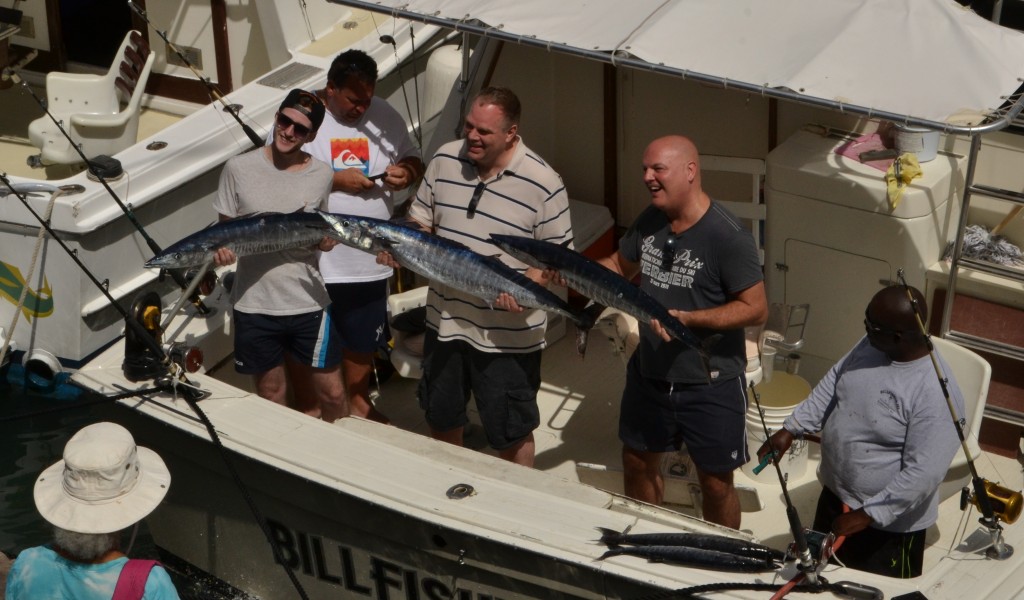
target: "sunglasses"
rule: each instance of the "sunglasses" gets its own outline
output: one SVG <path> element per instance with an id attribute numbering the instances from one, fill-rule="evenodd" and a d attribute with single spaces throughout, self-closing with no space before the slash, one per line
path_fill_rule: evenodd
<path id="1" fill-rule="evenodd" d="M 298 123 L 289 117 L 278 111 L 276 118 L 277 125 L 279 126 L 282 131 L 287 131 L 289 127 L 294 128 L 294 132 L 297 136 L 304 137 L 310 133 L 310 128 L 304 125 Z"/>
<path id="2" fill-rule="evenodd" d="M 873 322 L 865 310 L 865 315 L 864 324 L 866 332 L 871 335 L 888 334 L 900 334 L 904 332 L 901 330 L 888 328 L 879 325 Z"/>
<path id="3" fill-rule="evenodd" d="M 670 235 L 670 236 L 666 238 L 663 248 L 663 257 L 662 264 L 663 268 L 671 265 L 675 262 L 676 254 L 676 245 L 677 241 L 675 237 Z"/>
<path id="4" fill-rule="evenodd" d="M 479 182 L 476 186 L 468 206 L 467 213 L 467 218 L 471 219 L 474 217 L 476 210 L 486 186 L 486 182 Z"/>

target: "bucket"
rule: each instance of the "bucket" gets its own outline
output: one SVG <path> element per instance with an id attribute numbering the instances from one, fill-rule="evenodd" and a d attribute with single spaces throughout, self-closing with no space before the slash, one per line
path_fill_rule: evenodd
<path id="1" fill-rule="evenodd" d="M 919 163 L 930 161 L 936 157 L 939 140 L 939 132 L 925 128 L 896 124 L 894 136 L 894 144 L 899 153 L 911 152 L 915 154 Z"/>
<path id="2" fill-rule="evenodd" d="M 796 406 L 809 395 L 810 389 L 808 382 L 799 376 L 783 372 L 776 372 L 772 380 L 755 388 L 759 395 L 761 407 L 764 413 L 764 426 L 762 424 L 757 405 L 753 398 L 749 398 L 746 419 L 747 442 L 751 460 L 740 468 L 752 479 L 764 478 L 765 472 L 755 476 L 753 470 L 758 464 L 756 452 L 766 440 L 763 427 L 767 426 L 770 435 L 781 429 L 786 418 L 792 413 Z M 783 472 L 790 481 L 803 477 L 807 470 L 808 444 L 807 440 L 795 440 L 780 463 Z M 771 465 L 767 469 L 775 469 Z"/>

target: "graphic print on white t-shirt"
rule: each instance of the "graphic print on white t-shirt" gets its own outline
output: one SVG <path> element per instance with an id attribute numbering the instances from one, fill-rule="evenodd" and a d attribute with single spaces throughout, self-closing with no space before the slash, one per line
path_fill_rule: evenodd
<path id="1" fill-rule="evenodd" d="M 370 152 L 368 139 L 364 137 L 358 138 L 331 138 L 331 163 L 336 172 L 350 168 L 356 168 L 362 171 L 365 175 L 369 175 Z"/>

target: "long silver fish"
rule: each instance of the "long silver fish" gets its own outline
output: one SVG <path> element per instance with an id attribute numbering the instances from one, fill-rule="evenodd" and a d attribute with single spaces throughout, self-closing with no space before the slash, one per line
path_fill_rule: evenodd
<path id="1" fill-rule="evenodd" d="M 626 555 L 642 557 L 652 562 L 661 562 L 678 564 L 687 566 L 734 572 L 760 572 L 774 570 L 779 568 L 773 561 L 736 555 L 731 553 L 685 546 L 624 546 L 609 548 L 598 560 L 603 560 L 609 557 L 621 555 Z"/>
<path id="2" fill-rule="evenodd" d="M 326 236 L 333 236 L 333 231 L 317 213 L 296 211 L 292 213 L 260 213 L 219 222 L 186 237 L 170 246 L 146 262 L 145 267 L 175 269 L 201 265 L 212 259 L 214 253 L 220 248 L 230 248 L 238 257 L 315 245 Z"/>
<path id="3" fill-rule="evenodd" d="M 759 544 L 745 540 L 719 535 L 691 533 L 669 533 L 629 534 L 598 526 L 601 535 L 600 541 L 612 548 L 624 545 L 639 546 L 682 546 L 728 553 L 739 556 L 758 559 L 762 561 L 782 562 L 786 559 L 784 552 Z"/>
<path id="4" fill-rule="evenodd" d="M 670 335 L 699 352 L 706 370 L 708 367 L 708 348 L 720 339 L 716 334 L 703 341 L 676 318 L 670 315 L 665 307 L 649 294 L 617 273 L 565 246 L 550 242 L 523 237 L 491 233 L 492 242 L 514 257 L 535 268 L 549 268 L 557 270 L 571 287 L 600 305 L 616 308 L 636 318 L 644 324 L 656 318 Z"/>
<path id="5" fill-rule="evenodd" d="M 479 298 L 492 305 L 501 293 L 509 293 L 520 306 L 538 308 L 565 316 L 577 324 L 577 349 L 581 355 L 585 352 L 586 336 L 594 321 L 592 315 L 575 310 L 551 291 L 510 267 L 494 256 L 484 256 L 457 242 L 397 223 L 367 217 L 321 212 L 323 219 L 333 227 L 341 243 L 375 254 L 381 251 L 389 251 L 400 264 L 422 276 Z"/>

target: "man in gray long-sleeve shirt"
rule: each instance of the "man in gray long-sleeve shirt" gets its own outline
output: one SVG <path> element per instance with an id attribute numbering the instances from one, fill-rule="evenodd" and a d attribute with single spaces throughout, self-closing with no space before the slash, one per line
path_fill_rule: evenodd
<path id="1" fill-rule="evenodd" d="M 820 475 L 823 485 L 813 529 L 847 536 L 836 557 L 850 567 L 893 577 L 917 577 L 922 571 L 925 530 L 938 519 L 938 489 L 960 444 L 952 419 L 907 292 L 913 293 L 923 322 L 927 315 L 923 296 L 917 289 L 891 286 L 878 291 L 865 312 L 866 335 L 828 373 L 758 453 L 761 458 L 767 453 L 769 444 L 780 453 L 787 450 L 796 436 L 821 430 L 822 456 Z M 964 400 L 946 362 L 936 353 L 959 419 L 964 413 Z"/>

